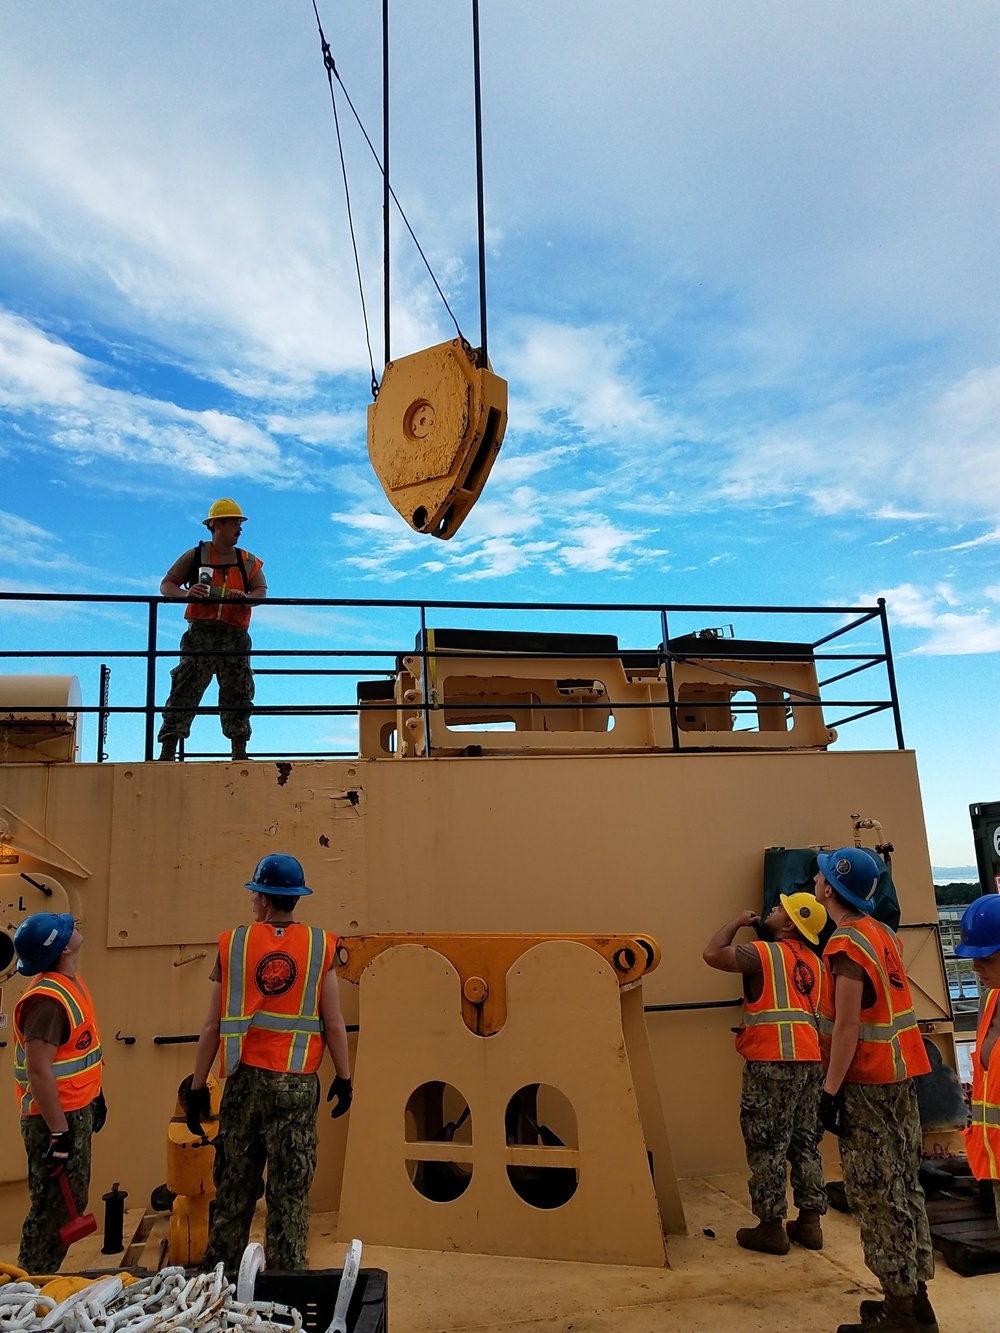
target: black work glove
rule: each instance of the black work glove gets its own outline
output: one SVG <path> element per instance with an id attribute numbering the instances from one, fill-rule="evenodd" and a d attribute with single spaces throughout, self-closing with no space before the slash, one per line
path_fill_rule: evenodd
<path id="1" fill-rule="evenodd" d="M 836 1136 L 840 1135 L 842 1131 L 843 1094 L 842 1089 L 833 1095 L 824 1090 L 820 1097 L 818 1114 L 820 1123 L 824 1130 Z"/>
<path id="2" fill-rule="evenodd" d="M 71 1154 L 72 1144 L 72 1133 L 68 1130 L 51 1134 L 49 1144 L 45 1154 L 45 1159 L 51 1176 L 56 1176 L 65 1169 Z"/>
<path id="3" fill-rule="evenodd" d="M 185 1114 L 185 1121 L 191 1133 L 201 1138 L 207 1137 L 201 1121 L 210 1117 L 211 1109 L 210 1093 L 207 1085 L 197 1089 L 192 1087 L 193 1075 L 188 1075 L 178 1087 L 178 1099 Z"/>
<path id="4" fill-rule="evenodd" d="M 333 1081 L 326 1096 L 327 1103 L 337 1097 L 336 1103 L 331 1110 L 331 1118 L 335 1119 L 345 1114 L 350 1108 L 353 1096 L 352 1079 L 336 1076 Z"/>
<path id="5" fill-rule="evenodd" d="M 107 1118 L 107 1107 L 103 1091 L 100 1091 L 92 1103 L 93 1111 L 93 1120 L 92 1127 L 93 1133 L 99 1133 L 105 1125 Z"/>

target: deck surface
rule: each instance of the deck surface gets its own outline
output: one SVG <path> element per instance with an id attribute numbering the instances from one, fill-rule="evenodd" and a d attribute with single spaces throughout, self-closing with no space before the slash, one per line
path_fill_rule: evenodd
<path id="1" fill-rule="evenodd" d="M 877 1285 L 863 1264 L 856 1225 L 850 1217 L 832 1210 L 825 1221 L 826 1246 L 822 1252 L 808 1252 L 794 1246 L 787 1257 L 758 1256 L 736 1246 L 735 1228 L 753 1223 L 747 1202 L 745 1175 L 733 1175 L 680 1181 L 690 1235 L 669 1240 L 670 1269 L 658 1270 L 365 1246 L 363 1265 L 387 1269 L 390 1276 L 390 1327 L 393 1333 L 801 1333 L 833 1333 L 839 1323 L 856 1319 L 859 1299 L 877 1293 Z M 942 1333 L 994 1333 L 1000 1325 L 1000 1274 L 963 1278 L 940 1262 L 931 1293 Z M 314 1214 L 310 1251 L 310 1267 L 340 1267 L 345 1246 L 334 1241 L 336 1214 Z M 0 1261 L 13 1261 L 17 1247 L 0 1247 Z M 63 1269 L 74 1271 L 72 1250 Z M 263 1239 L 259 1217 L 253 1233 Z"/>

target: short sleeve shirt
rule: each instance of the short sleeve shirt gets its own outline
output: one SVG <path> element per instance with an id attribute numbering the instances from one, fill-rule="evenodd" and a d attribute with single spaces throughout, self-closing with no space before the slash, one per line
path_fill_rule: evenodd
<path id="1" fill-rule="evenodd" d="M 28 997 L 23 1008 L 21 1018 L 24 1041 L 40 1040 L 57 1047 L 62 1046 L 69 1038 L 71 1028 L 65 1008 L 58 1000 L 46 995 L 40 995 L 34 998 Z"/>
<path id="2" fill-rule="evenodd" d="M 860 965 L 840 952 L 832 954 L 829 964 L 834 977 L 846 977 L 863 982 L 861 1009 L 867 1009 L 876 1003 L 877 995 L 874 985 L 866 972 Z"/>
<path id="3" fill-rule="evenodd" d="M 749 1003 L 754 1003 L 759 1000 L 763 992 L 763 968 L 758 951 L 751 944 L 741 944 L 736 946 L 735 957 L 738 969 L 742 975 L 745 1000 Z"/>

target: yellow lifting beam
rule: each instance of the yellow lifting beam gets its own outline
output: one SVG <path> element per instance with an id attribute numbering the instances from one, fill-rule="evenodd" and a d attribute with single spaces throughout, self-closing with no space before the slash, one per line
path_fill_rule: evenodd
<path id="1" fill-rule="evenodd" d="M 507 1018 L 504 980 L 509 969 L 525 952 L 542 942 L 554 939 L 571 940 L 593 949 L 611 964 L 620 987 L 632 986 L 660 963 L 660 947 L 652 937 L 644 935 L 536 934 L 438 934 L 383 932 L 339 938 L 335 970 L 345 979 L 357 985 L 367 965 L 386 950 L 405 944 L 418 945 L 442 954 L 453 964 L 462 983 L 462 1016 L 470 1031 L 480 1036 L 490 1036 L 502 1030 Z"/>
<path id="2" fill-rule="evenodd" d="M 507 382 L 479 364 L 476 351 L 458 337 L 387 363 L 376 400 L 368 409 L 368 447 L 371 464 L 391 504 L 415 531 L 447 540 L 455 534 L 481 493 L 501 446 L 507 421 Z"/>

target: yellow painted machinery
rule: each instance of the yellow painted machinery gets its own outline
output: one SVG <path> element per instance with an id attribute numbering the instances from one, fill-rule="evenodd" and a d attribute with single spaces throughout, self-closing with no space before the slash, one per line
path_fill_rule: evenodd
<path id="1" fill-rule="evenodd" d="M 387 363 L 376 401 L 368 408 L 368 446 L 371 463 L 390 502 L 414 530 L 448 540 L 457 531 L 481 493 L 500 448 L 507 420 L 507 382 L 479 364 L 478 355 L 462 338 L 457 338 Z"/>
<path id="2" fill-rule="evenodd" d="M 179 1097 L 168 1128 L 166 1188 L 175 1195 L 171 1209 L 169 1239 L 169 1263 L 192 1266 L 200 1262 L 207 1248 L 210 1205 L 215 1196 L 213 1173 L 215 1151 L 213 1142 L 217 1134 L 221 1091 L 218 1080 L 211 1074 L 208 1080 L 212 1113 L 203 1123 L 205 1137 L 194 1135 L 186 1124 L 184 1107 Z"/>

